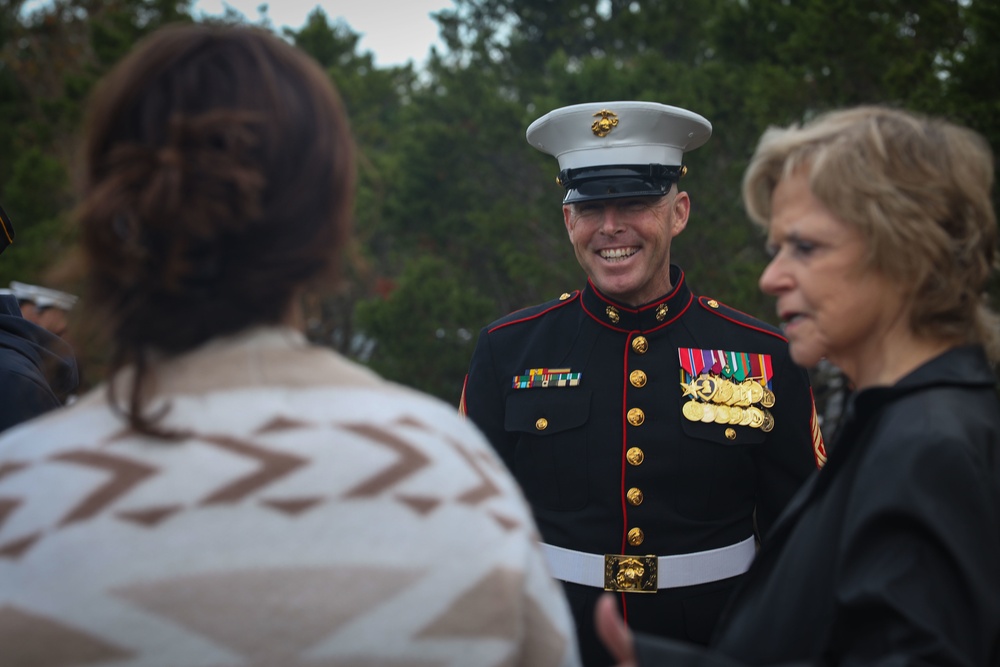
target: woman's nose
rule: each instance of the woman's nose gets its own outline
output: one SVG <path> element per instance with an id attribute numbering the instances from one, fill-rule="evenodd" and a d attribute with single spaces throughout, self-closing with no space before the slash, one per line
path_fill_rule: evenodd
<path id="1" fill-rule="evenodd" d="M 758 282 L 761 291 L 769 295 L 776 295 L 786 290 L 790 283 L 788 274 L 782 268 L 780 255 L 775 255 L 769 262 L 763 271 Z"/>

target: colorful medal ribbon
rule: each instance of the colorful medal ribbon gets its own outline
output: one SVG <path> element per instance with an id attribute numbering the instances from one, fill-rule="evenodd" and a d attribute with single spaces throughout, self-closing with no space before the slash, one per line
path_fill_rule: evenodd
<path id="1" fill-rule="evenodd" d="M 683 397 L 688 399 L 683 405 L 682 413 L 688 420 L 750 427 L 768 432 L 774 428 L 774 419 L 769 410 L 775 404 L 775 397 L 770 388 L 773 372 L 770 355 L 766 354 L 678 347 L 678 358 L 682 370 L 680 381 Z"/>
<path id="2" fill-rule="evenodd" d="M 579 372 L 574 373 L 568 368 L 539 368 L 537 369 L 526 369 L 523 375 L 515 375 L 513 379 L 512 388 L 517 389 L 578 386 L 583 374 Z"/>

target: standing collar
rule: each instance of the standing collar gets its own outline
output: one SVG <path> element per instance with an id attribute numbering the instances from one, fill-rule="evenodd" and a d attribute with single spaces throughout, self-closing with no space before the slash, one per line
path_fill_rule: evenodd
<path id="1" fill-rule="evenodd" d="M 604 326 L 618 331 L 647 333 L 669 325 L 682 315 L 692 303 L 693 297 L 685 282 L 683 271 L 677 265 L 671 265 L 669 270 L 673 288 L 669 293 L 649 303 L 636 307 L 625 305 L 601 293 L 590 279 L 583 292 L 581 304 L 589 316 Z"/>
<path id="2" fill-rule="evenodd" d="M 851 424 L 864 423 L 885 405 L 903 396 L 929 388 L 950 386 L 971 388 L 976 387 L 988 388 L 996 386 L 998 379 L 992 370 L 983 348 L 978 345 L 965 345 L 950 349 L 922 364 L 891 386 L 876 386 L 862 390 L 848 397 L 843 416 L 834 436 L 831 451 L 844 447 L 851 447 L 843 433 Z"/>
<path id="3" fill-rule="evenodd" d="M 983 348 L 978 345 L 965 345 L 952 348 L 922 364 L 891 386 L 879 386 L 859 391 L 853 398 L 857 409 L 867 409 L 874 408 L 899 396 L 926 388 L 940 386 L 990 387 L 996 385 L 998 379 L 992 370 Z"/>

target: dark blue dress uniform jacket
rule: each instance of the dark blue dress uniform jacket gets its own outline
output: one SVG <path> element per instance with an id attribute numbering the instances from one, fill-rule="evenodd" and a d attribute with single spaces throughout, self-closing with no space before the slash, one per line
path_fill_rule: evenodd
<path id="1" fill-rule="evenodd" d="M 730 546 L 755 534 L 764 534 L 806 477 L 818 467 L 814 444 L 815 411 L 806 373 L 792 362 L 779 330 L 690 291 L 679 268 L 671 267 L 674 291 L 657 301 L 635 310 L 611 301 L 589 284 L 585 290 L 504 317 L 482 330 L 462 395 L 464 411 L 484 433 L 516 477 L 532 507 L 545 543 L 592 554 L 674 555 Z M 683 395 L 679 348 L 709 349 L 770 355 L 773 364 L 774 430 L 688 421 L 682 414 Z M 630 593 L 619 596 L 632 628 L 705 643 L 738 576 L 725 580 L 648 594 Z M 603 589 L 566 583 L 586 663 L 610 664 L 593 630 L 593 604 Z M 513 389 L 513 378 L 539 368 L 560 369 L 582 374 L 578 386 Z M 643 411 L 643 423 L 633 426 L 626 414 L 635 407 Z M 641 544 L 630 544 L 626 534 L 636 527 L 644 534 Z M 638 369 L 646 375 L 645 386 L 634 386 L 629 376 Z M 634 466 L 625 454 L 638 447 L 643 461 Z M 641 504 L 628 502 L 629 489 L 641 490 Z M 645 338 L 645 351 L 633 345 L 638 337 Z"/>
<path id="2" fill-rule="evenodd" d="M 829 463 L 800 490 L 770 534 L 724 616 L 711 650 L 639 638 L 640 664 L 717 667 L 736 665 L 921 665 L 983 667 L 1000 665 L 1000 401 L 994 376 L 981 349 L 973 346 L 954 349 L 921 366 L 894 386 L 860 391 L 849 405 L 842 426 L 829 451 Z"/>

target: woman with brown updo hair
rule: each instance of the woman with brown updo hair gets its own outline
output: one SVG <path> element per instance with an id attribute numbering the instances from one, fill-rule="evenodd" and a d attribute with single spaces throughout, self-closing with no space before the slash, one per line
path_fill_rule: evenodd
<path id="1" fill-rule="evenodd" d="M 109 380 L 74 403 L 0 438 L 0 635 L 4 665 L 413 665 L 577 665 L 572 622 L 560 589 L 549 577 L 536 544 L 536 528 L 513 480 L 477 431 L 443 403 L 383 379 L 303 337 L 300 295 L 309 286 L 334 280 L 349 228 L 354 188 L 354 146 L 344 108 L 324 71 L 297 49 L 259 28 L 191 25 L 160 30 L 139 44 L 94 91 L 85 131 L 82 194 L 78 218 L 89 287 L 83 305 L 108 334 L 112 352 Z"/>

